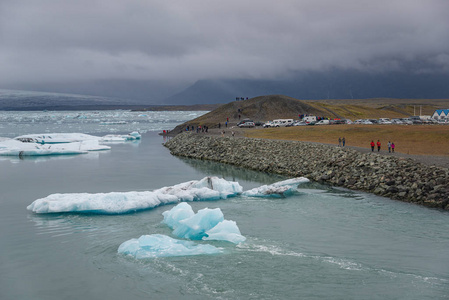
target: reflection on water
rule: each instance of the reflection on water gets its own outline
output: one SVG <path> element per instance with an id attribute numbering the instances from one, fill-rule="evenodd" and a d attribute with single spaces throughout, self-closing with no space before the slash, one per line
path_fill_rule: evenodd
<path id="1" fill-rule="evenodd" d="M 246 169 L 236 166 L 215 162 L 206 160 L 194 159 L 182 157 L 177 157 L 180 161 L 189 166 L 194 168 L 199 171 L 206 174 L 216 174 L 221 177 L 227 180 L 237 181 L 241 180 L 258 182 L 265 184 L 270 184 L 277 181 L 285 180 L 287 177 L 281 175 L 265 173 Z"/>

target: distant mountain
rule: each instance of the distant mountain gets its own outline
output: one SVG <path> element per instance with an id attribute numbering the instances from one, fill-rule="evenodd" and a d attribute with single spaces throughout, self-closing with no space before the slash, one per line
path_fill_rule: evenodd
<path id="1" fill-rule="evenodd" d="M 179 93 L 167 98 L 164 102 L 168 104 L 192 104 L 215 103 L 226 103 L 234 100 L 238 97 L 253 97 L 272 94 L 282 94 L 298 99 L 318 100 L 323 99 L 352 99 L 385 98 L 435 99 L 444 98 L 449 98 L 449 74 L 412 74 L 400 72 L 381 74 L 373 74 L 365 72 L 336 70 L 329 72 L 317 72 L 297 73 L 282 80 L 261 80 L 239 79 L 207 80 L 201 80 Z"/>
<path id="2" fill-rule="evenodd" d="M 136 103 L 121 99 L 105 97 L 72 94 L 52 93 L 37 92 L 10 90 L 0 90 L 0 110 L 45 110 L 80 109 L 97 109 L 116 108 L 127 107 Z"/>

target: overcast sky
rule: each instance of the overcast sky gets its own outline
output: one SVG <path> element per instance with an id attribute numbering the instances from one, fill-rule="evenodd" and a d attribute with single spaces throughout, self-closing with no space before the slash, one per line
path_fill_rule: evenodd
<path id="1" fill-rule="evenodd" d="M 254 0 L 211 0 L 207 1 L 183 0 L 0 0 L 0 84 L 20 82 L 49 82 L 114 78 L 187 80 L 192 81 L 209 78 L 274 78 L 296 70 L 326 70 L 330 68 L 353 68 L 375 72 L 406 69 L 415 72 L 449 72 L 449 0 L 282 0 L 278 1 Z"/>

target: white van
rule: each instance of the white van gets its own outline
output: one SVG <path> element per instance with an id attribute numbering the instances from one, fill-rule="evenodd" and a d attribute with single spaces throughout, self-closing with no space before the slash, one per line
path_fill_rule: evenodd
<path id="1" fill-rule="evenodd" d="M 279 127 L 292 126 L 294 122 L 293 119 L 275 119 L 277 120 L 273 120 L 274 127 Z"/>
<path id="2" fill-rule="evenodd" d="M 330 123 L 330 121 L 328 120 L 321 120 L 318 122 L 314 124 L 317 125 L 329 125 Z"/>
<path id="3" fill-rule="evenodd" d="M 303 121 L 307 123 L 316 122 L 317 120 L 316 116 L 305 116 L 303 119 Z"/>

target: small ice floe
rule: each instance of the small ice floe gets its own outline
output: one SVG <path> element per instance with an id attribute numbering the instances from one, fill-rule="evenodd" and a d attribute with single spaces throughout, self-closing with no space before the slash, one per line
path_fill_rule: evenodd
<path id="1" fill-rule="evenodd" d="M 243 196 L 254 197 L 284 197 L 293 194 L 297 189 L 299 184 L 309 182 L 308 178 L 301 177 L 297 177 L 299 178 L 294 178 L 274 183 L 275 184 L 265 185 L 246 191 L 242 193 Z"/>
<path id="2" fill-rule="evenodd" d="M 13 139 L 20 141 L 28 143 L 53 144 L 77 142 L 89 140 L 98 140 L 99 137 L 91 135 L 79 133 L 51 133 L 47 134 L 29 134 L 16 137 Z"/>
<path id="3" fill-rule="evenodd" d="M 242 187 L 236 182 L 231 182 L 215 177 L 206 177 L 201 180 L 191 181 L 184 183 L 151 191 L 137 192 L 122 192 L 100 193 L 93 194 L 85 193 L 52 194 L 44 198 L 37 199 L 26 208 L 36 213 L 49 213 L 70 212 L 87 213 L 110 214 L 120 214 L 134 212 L 153 208 L 161 205 L 189 201 L 203 201 L 224 199 L 238 195 L 242 191 Z"/>
<path id="4" fill-rule="evenodd" d="M 246 240 L 246 238 L 242 236 L 239 229 L 234 221 L 225 220 L 222 212 L 220 208 L 211 209 L 207 208 L 199 210 L 195 215 L 190 205 L 186 203 L 181 203 L 169 210 L 163 213 L 164 219 L 162 222 L 174 230 L 173 234 L 181 238 L 185 238 L 193 240 L 215 240 L 226 241 L 237 244 Z"/>
<path id="5" fill-rule="evenodd" d="M 122 142 L 139 140 L 141 139 L 141 135 L 137 132 L 131 132 L 130 134 L 124 135 L 115 135 L 109 134 L 111 135 L 106 135 L 100 138 L 100 141 L 103 142 Z"/>
<path id="6" fill-rule="evenodd" d="M 144 235 L 137 239 L 131 239 L 121 244 L 118 249 L 118 253 L 131 256 L 137 259 L 141 259 L 162 257 L 185 256 L 211 254 L 217 254 L 222 253 L 221 249 L 211 245 L 205 244 L 198 244 L 192 241 L 174 239 L 168 236 L 159 234 L 153 234 L 151 235 Z"/>
<path id="7" fill-rule="evenodd" d="M 211 245 L 196 243 L 190 240 L 210 240 L 227 241 L 236 244 L 243 242 L 247 239 L 242 236 L 239 229 L 234 221 L 224 220 L 223 214 L 219 208 L 213 209 L 206 208 L 199 211 L 195 214 L 189 204 L 185 203 L 181 203 L 169 210 L 163 213 L 164 220 L 161 222 L 167 224 L 170 228 L 174 229 L 173 234 L 179 237 L 187 240 L 179 240 L 161 234 L 143 235 L 138 238 L 129 240 L 121 244 L 118 249 L 118 253 L 140 259 L 175 256 L 205 255 L 206 254 L 217 254 L 224 253 L 222 249 Z"/>

